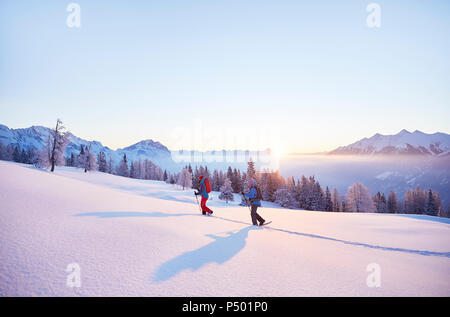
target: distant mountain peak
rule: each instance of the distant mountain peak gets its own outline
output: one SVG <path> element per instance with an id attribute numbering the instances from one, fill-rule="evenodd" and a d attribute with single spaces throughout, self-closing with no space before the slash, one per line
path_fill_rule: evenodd
<path id="1" fill-rule="evenodd" d="M 407 131 L 409 130 L 403 129 L 396 135 L 411 134 L 411 132 Z"/>
<path id="2" fill-rule="evenodd" d="M 440 133 L 429 134 L 416 130 L 412 133 L 405 129 L 394 135 L 384 135 L 377 133 L 369 138 L 364 138 L 356 142 L 346 146 L 342 146 L 328 153 L 330 154 L 349 155 L 395 155 L 399 154 L 406 155 L 422 155 L 439 156 L 450 155 L 450 135 L 445 133 Z"/>
<path id="3" fill-rule="evenodd" d="M 147 139 L 138 142 L 130 146 L 126 147 L 120 150 L 125 150 L 144 149 L 153 149 L 160 150 L 165 152 L 169 152 L 168 148 L 159 142 L 155 141 L 151 139 Z"/>

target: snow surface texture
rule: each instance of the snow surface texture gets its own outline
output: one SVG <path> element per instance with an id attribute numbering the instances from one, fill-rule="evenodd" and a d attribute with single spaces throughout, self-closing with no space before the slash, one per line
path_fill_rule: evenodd
<path id="1" fill-rule="evenodd" d="M 266 203 L 260 212 L 264 218 L 274 222 L 265 228 L 251 226 L 248 208 L 237 205 L 241 199 L 229 204 L 217 200 L 218 193 L 213 193 L 210 205 L 215 212 L 213 217 L 201 216 L 193 193 L 161 182 L 136 180 L 100 173 L 83 173 L 80 169 L 60 168 L 53 174 L 24 165 L 0 161 L 0 296 L 450 296 L 450 224 L 448 220 L 425 216 L 312 212 L 282 209 Z M 81 287 L 68 287 L 66 267 L 73 262 L 80 266 Z M 371 273 L 366 270 L 371 262 L 380 266 L 380 287 L 368 287 L 366 280 Z"/>

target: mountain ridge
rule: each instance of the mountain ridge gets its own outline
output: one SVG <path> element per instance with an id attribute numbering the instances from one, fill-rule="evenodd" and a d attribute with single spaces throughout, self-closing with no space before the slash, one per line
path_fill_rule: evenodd
<path id="1" fill-rule="evenodd" d="M 398 133 L 393 135 L 383 135 L 379 133 L 374 134 L 372 137 L 368 138 L 367 137 L 348 145 L 338 147 L 327 154 L 336 155 L 417 155 L 440 156 L 450 155 L 450 134 L 439 132 L 428 134 L 415 129 L 414 133 L 404 129 Z"/>

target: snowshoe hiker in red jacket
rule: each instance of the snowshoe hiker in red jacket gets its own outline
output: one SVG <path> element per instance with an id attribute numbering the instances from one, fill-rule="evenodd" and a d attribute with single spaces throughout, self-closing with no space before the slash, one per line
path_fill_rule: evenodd
<path id="1" fill-rule="evenodd" d="M 202 195 L 201 204 L 202 215 L 206 215 L 207 212 L 210 215 L 214 212 L 206 206 L 206 201 L 207 201 L 209 197 L 208 193 L 211 191 L 209 181 L 209 179 L 203 176 L 199 176 L 199 188 L 197 192 L 195 192 L 195 195 Z"/>

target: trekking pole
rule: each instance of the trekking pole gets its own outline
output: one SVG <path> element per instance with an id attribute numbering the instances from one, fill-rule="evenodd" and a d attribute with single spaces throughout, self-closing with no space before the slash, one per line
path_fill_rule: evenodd
<path id="1" fill-rule="evenodd" d="M 195 195 L 195 192 L 194 194 L 196 198 L 197 204 L 199 208 L 199 211 L 202 211 L 199 203 L 197 195 Z"/>
<path id="2" fill-rule="evenodd" d="M 245 202 L 246 202 L 250 212 L 251 212 L 251 207 L 249 201 L 247 197 L 241 193 L 242 197 L 243 197 Z"/>

